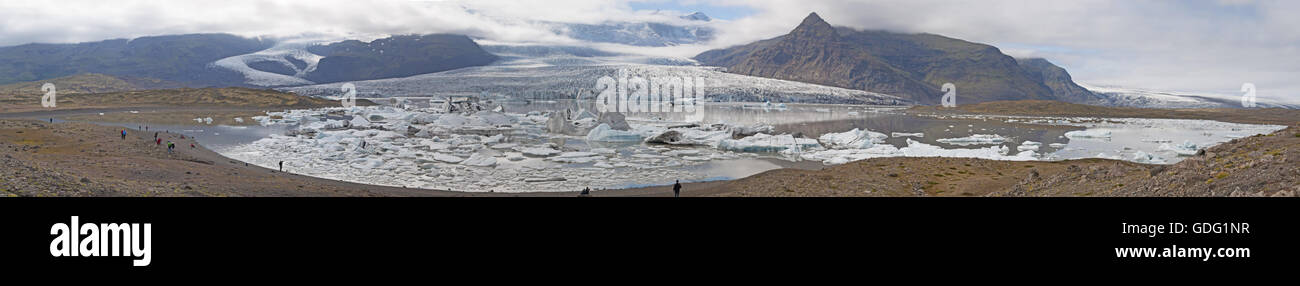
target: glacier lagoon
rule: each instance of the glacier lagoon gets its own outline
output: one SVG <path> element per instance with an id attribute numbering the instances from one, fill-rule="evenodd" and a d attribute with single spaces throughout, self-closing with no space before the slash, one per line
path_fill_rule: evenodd
<path id="1" fill-rule="evenodd" d="M 273 112 L 257 119 L 262 126 L 235 128 L 220 126 L 180 126 L 176 129 L 202 133 L 200 141 L 227 157 L 270 168 L 285 160 L 286 171 L 317 177 L 369 184 L 471 192 L 531 192 L 593 190 L 670 184 L 675 180 L 690 182 L 737 179 L 777 168 L 816 168 L 876 157 L 963 157 L 1021 161 L 1105 158 L 1155 164 L 1173 164 L 1203 149 L 1235 138 L 1271 133 L 1283 126 L 1241 124 L 1202 120 L 919 115 L 891 106 L 737 103 L 711 103 L 700 105 L 699 122 L 688 122 L 688 113 L 626 113 L 627 131 L 600 129 L 594 117 L 571 116 L 573 124 L 586 124 L 599 132 L 563 134 L 547 131 L 551 113 L 563 110 L 577 113 L 584 109 L 570 101 L 501 102 L 505 112 L 482 111 L 474 114 L 441 114 L 392 106 L 381 106 Z M 672 137 L 668 144 L 655 140 Z"/>

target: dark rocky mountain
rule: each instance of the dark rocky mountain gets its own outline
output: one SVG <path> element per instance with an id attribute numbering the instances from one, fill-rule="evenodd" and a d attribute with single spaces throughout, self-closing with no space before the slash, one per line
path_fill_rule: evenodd
<path id="1" fill-rule="evenodd" d="M 189 34 L 138 38 L 131 40 L 119 39 L 73 44 L 28 44 L 0 48 L 0 84 L 41 80 L 87 73 L 96 73 L 122 77 L 149 78 L 179 83 L 194 87 L 240 85 L 243 81 L 242 75 L 231 71 L 210 66 L 213 61 L 226 57 L 254 52 L 272 46 L 271 42 L 225 34 Z"/>
<path id="2" fill-rule="evenodd" d="M 351 40 L 325 45 L 312 46 L 307 49 L 311 53 L 323 56 L 315 70 L 307 74 L 305 78 L 317 83 L 323 83 L 411 76 L 473 66 L 485 65 L 497 60 L 497 56 L 487 52 L 467 36 L 446 34 L 396 36 L 375 40 L 369 43 Z"/>
<path id="3" fill-rule="evenodd" d="M 992 46 L 930 34 L 904 34 L 881 31 L 861 31 L 843 27 L 833 27 L 813 12 L 789 34 L 740 46 L 708 51 L 696 56 L 696 60 L 705 65 L 727 67 L 729 72 L 757 76 L 797 81 L 890 94 L 925 104 L 937 104 L 942 95 L 939 87 L 948 82 L 956 84 L 959 103 L 968 103 L 1003 100 L 1050 99 L 1079 102 L 1092 93 L 1072 83 L 1064 70 L 1045 62 L 1028 61 L 1023 64 Z"/>
<path id="4" fill-rule="evenodd" d="M 1065 69 L 1055 65 L 1045 59 L 1039 58 L 1028 58 L 1026 59 L 1017 59 L 1018 64 L 1037 81 L 1042 83 L 1050 89 L 1055 99 L 1074 103 L 1093 104 L 1105 104 L 1107 99 L 1075 83 L 1069 74 Z"/>

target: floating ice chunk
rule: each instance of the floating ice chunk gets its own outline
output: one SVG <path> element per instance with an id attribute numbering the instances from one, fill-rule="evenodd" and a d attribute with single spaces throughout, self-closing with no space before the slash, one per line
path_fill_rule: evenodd
<path id="1" fill-rule="evenodd" d="M 513 149 L 519 146 L 518 144 L 514 143 L 500 143 L 498 144 L 494 144 L 489 146 L 489 148 L 494 149 Z"/>
<path id="2" fill-rule="evenodd" d="M 966 158 L 978 158 L 996 160 L 1024 161 L 1037 160 L 1035 152 L 1029 151 L 1021 152 L 1013 156 L 1005 155 L 1009 152 L 1005 146 L 993 146 L 975 149 L 944 149 L 937 146 L 922 143 L 908 139 L 908 146 L 899 149 L 905 156 L 912 157 L 943 157 Z"/>
<path id="3" fill-rule="evenodd" d="M 644 143 L 652 143 L 676 145 L 691 145 L 714 146 L 718 144 L 721 140 L 730 139 L 733 133 L 726 131 L 708 131 L 691 128 L 676 128 L 663 131 L 647 137 Z M 653 134 L 656 132 L 652 131 L 649 133 Z"/>
<path id="4" fill-rule="evenodd" d="M 590 152 L 600 154 L 615 154 L 616 150 L 608 148 L 594 148 L 590 150 Z"/>
<path id="5" fill-rule="evenodd" d="M 639 159 L 658 159 L 667 158 L 667 156 L 650 154 L 635 154 L 631 156 L 631 157 Z"/>
<path id="6" fill-rule="evenodd" d="M 1150 154 L 1141 151 L 1137 151 L 1134 155 L 1132 159 L 1133 162 L 1141 163 L 1158 164 L 1163 164 L 1167 162 L 1163 158 Z"/>
<path id="7" fill-rule="evenodd" d="M 493 166 L 497 164 L 496 158 L 486 154 L 482 153 L 475 153 L 468 158 L 464 160 L 460 163 L 462 165 L 480 167 L 488 167 Z"/>
<path id="8" fill-rule="evenodd" d="M 1068 138 L 1103 138 L 1110 139 L 1112 134 L 1110 131 L 1102 130 L 1089 129 L 1085 130 L 1070 131 L 1065 133 L 1064 136 Z"/>
<path id="9" fill-rule="evenodd" d="M 1041 142 L 1029 141 L 1023 141 L 1017 148 L 1018 151 L 1038 151 L 1041 146 Z"/>
<path id="10" fill-rule="evenodd" d="M 891 145 L 883 144 L 878 144 L 869 148 L 857 149 L 850 149 L 828 150 L 818 151 L 802 154 L 800 157 L 806 160 L 820 161 L 827 165 L 835 165 L 872 158 L 904 156 L 899 149 Z"/>
<path id="11" fill-rule="evenodd" d="M 481 143 L 487 144 L 494 143 L 498 143 L 503 141 L 504 139 L 504 135 L 502 134 L 498 134 L 496 135 L 490 136 L 482 138 Z"/>
<path id="12" fill-rule="evenodd" d="M 817 140 L 806 138 L 795 138 L 791 135 L 787 134 L 779 135 L 770 135 L 762 133 L 740 139 L 729 139 L 720 141 L 718 148 L 724 150 L 740 152 L 779 152 L 791 149 L 800 150 L 815 149 L 821 147 Z"/>
<path id="13" fill-rule="evenodd" d="M 681 150 L 674 150 L 662 153 L 664 154 L 662 155 L 668 156 L 672 156 L 677 157 L 675 156 L 692 155 L 698 155 L 701 151 L 697 149 L 683 149 Z"/>
<path id="14" fill-rule="evenodd" d="M 1059 149 L 1063 148 L 1067 146 L 1067 144 L 1061 143 L 1052 143 L 1048 145 L 1053 148 Z"/>
<path id="15" fill-rule="evenodd" d="M 598 163 L 593 164 L 594 167 L 605 168 L 614 168 L 614 166 L 606 162 L 596 162 Z"/>
<path id="16" fill-rule="evenodd" d="M 875 143 L 884 143 L 884 139 L 889 137 L 883 133 L 873 132 L 868 130 L 855 128 L 853 130 L 841 133 L 826 133 L 819 137 L 817 141 L 823 146 L 830 149 L 861 149 L 870 148 Z"/>
<path id="17" fill-rule="evenodd" d="M 201 118 L 194 118 L 195 119 L 192 119 L 198 123 L 202 123 L 203 121 L 203 119 Z"/>
<path id="18" fill-rule="evenodd" d="M 510 161 L 521 161 L 527 159 L 526 157 L 519 153 L 511 153 L 507 155 L 506 159 Z"/>
<path id="19" fill-rule="evenodd" d="M 956 145 L 978 145 L 999 144 L 1005 141 L 1007 138 L 994 134 L 976 134 L 966 137 L 937 139 L 936 141 L 938 142 Z"/>
<path id="20" fill-rule="evenodd" d="M 1153 143 L 1172 143 L 1172 140 L 1162 139 L 1141 139 L 1140 141 L 1144 142 Z"/>
<path id="21" fill-rule="evenodd" d="M 1177 144 L 1173 145 L 1167 144 L 1162 144 L 1159 150 L 1164 151 L 1171 151 L 1181 156 L 1194 156 L 1198 152 L 1200 148 L 1195 144 L 1190 141 L 1185 141 L 1181 144 Z"/>
<path id="22" fill-rule="evenodd" d="M 589 131 L 587 138 L 588 141 L 603 142 L 634 142 L 642 140 L 642 136 L 636 132 L 615 130 L 611 128 L 608 124 L 601 124 Z"/>
<path id="23" fill-rule="evenodd" d="M 433 159 L 439 161 L 450 163 L 458 163 L 464 160 L 463 158 L 447 154 L 439 153 L 433 153 Z"/>
<path id="24" fill-rule="evenodd" d="M 350 125 L 354 128 L 366 128 L 370 127 L 370 121 L 361 116 L 354 116 L 352 120 L 349 121 Z"/>
<path id="25" fill-rule="evenodd" d="M 545 157 L 554 155 L 560 153 L 560 151 L 552 148 L 546 147 L 527 147 L 515 149 L 526 155 L 540 157 Z"/>
<path id="26" fill-rule="evenodd" d="M 924 137 L 924 133 L 911 133 L 891 132 L 891 137 L 899 138 L 900 137 L 915 137 L 922 138 Z"/>
<path id="27" fill-rule="evenodd" d="M 565 158 L 586 157 L 595 156 L 599 155 L 599 154 L 591 152 L 565 152 L 558 155 L 553 158 Z"/>
<path id="28" fill-rule="evenodd" d="M 360 158 L 353 161 L 352 166 L 359 169 L 373 169 L 381 167 L 383 165 L 384 161 L 380 159 L 372 158 Z"/>
<path id="29" fill-rule="evenodd" d="M 244 123 L 244 119 L 240 117 L 236 117 L 235 119 L 234 117 L 234 121 L 237 123 Z"/>
<path id="30" fill-rule="evenodd" d="M 848 116 L 858 116 L 859 114 L 860 113 L 856 111 L 852 111 L 847 113 Z"/>
<path id="31" fill-rule="evenodd" d="M 566 152 L 548 159 L 556 162 L 573 163 L 589 163 L 595 161 L 603 160 L 604 156 L 595 153 L 587 152 Z"/>

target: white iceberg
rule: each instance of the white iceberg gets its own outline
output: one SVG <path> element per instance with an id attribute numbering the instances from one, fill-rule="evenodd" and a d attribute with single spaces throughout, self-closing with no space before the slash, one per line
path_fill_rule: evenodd
<path id="1" fill-rule="evenodd" d="M 719 149 L 731 151 L 756 153 L 763 152 L 779 152 L 789 150 L 802 150 L 817 149 L 821 147 L 817 140 L 806 138 L 795 138 L 791 135 L 787 134 L 779 135 L 772 135 L 760 133 L 740 139 L 728 139 L 720 141 L 718 145 Z"/>
<path id="2" fill-rule="evenodd" d="M 475 153 L 468 158 L 462 161 L 460 164 L 468 166 L 483 167 L 488 167 L 496 165 L 497 162 L 495 158 L 490 155 L 486 155 L 483 153 Z"/>
<path id="3" fill-rule="evenodd" d="M 1064 136 L 1071 139 L 1078 138 L 1103 138 L 1107 139 L 1111 138 L 1112 134 L 1110 131 L 1102 130 L 1089 129 L 1085 130 L 1070 131 L 1065 133 Z"/>
<path id="4" fill-rule="evenodd" d="M 976 134 L 966 137 L 937 139 L 937 142 L 945 143 L 955 145 L 980 145 L 999 144 L 1005 141 L 1007 138 L 994 134 Z"/>
<path id="5" fill-rule="evenodd" d="M 922 138 L 924 137 L 924 133 L 908 133 L 896 132 L 892 132 L 890 136 L 895 138 L 904 137 L 915 137 Z"/>
<path id="6" fill-rule="evenodd" d="M 850 131 L 841 133 L 826 133 L 819 137 L 817 141 L 823 146 L 829 149 L 861 149 L 870 148 L 876 143 L 884 143 L 884 139 L 889 137 L 883 133 L 873 132 L 868 130 L 856 128 Z"/>
<path id="7" fill-rule="evenodd" d="M 1199 146 L 1189 141 L 1185 141 L 1181 144 L 1171 145 L 1167 143 L 1161 145 L 1159 150 L 1164 151 L 1171 151 L 1181 156 L 1192 156 L 1196 154 L 1199 150 Z"/>
<path id="8" fill-rule="evenodd" d="M 1041 142 L 1029 141 L 1023 141 L 1017 148 L 1018 151 L 1038 151 L 1041 146 Z"/>
<path id="9" fill-rule="evenodd" d="M 589 131 L 587 137 L 587 141 L 602 142 L 636 142 L 642 140 L 642 136 L 636 132 L 628 131 L 614 130 L 607 124 L 602 123 Z"/>

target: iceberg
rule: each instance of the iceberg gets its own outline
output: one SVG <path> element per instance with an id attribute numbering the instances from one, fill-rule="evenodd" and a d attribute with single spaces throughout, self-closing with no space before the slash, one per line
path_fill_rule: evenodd
<path id="1" fill-rule="evenodd" d="M 937 142 L 945 143 L 955 145 L 978 145 L 999 144 L 1005 141 L 1007 138 L 994 134 L 975 134 L 967 137 L 951 138 L 938 139 Z"/>
<path id="2" fill-rule="evenodd" d="M 795 138 L 791 135 L 787 134 L 779 135 L 772 135 L 760 133 L 740 139 L 728 139 L 720 141 L 718 145 L 719 149 L 730 151 L 759 153 L 760 152 L 779 152 L 789 150 L 800 150 L 817 149 L 821 147 L 817 140 L 806 138 Z"/>
<path id="3" fill-rule="evenodd" d="M 876 143 L 884 143 L 884 139 L 889 137 L 883 133 L 873 132 L 868 130 L 855 128 L 853 130 L 841 133 L 826 133 L 819 137 L 817 141 L 823 146 L 829 149 L 861 149 L 870 148 Z"/>
<path id="4" fill-rule="evenodd" d="M 526 147 L 515 149 L 525 155 L 539 157 L 544 157 L 551 156 L 562 152 L 553 148 L 545 147 Z"/>
<path id="5" fill-rule="evenodd" d="M 1167 143 L 1161 145 L 1159 150 L 1164 151 L 1171 151 L 1181 156 L 1194 156 L 1198 152 L 1200 148 L 1195 144 L 1189 141 L 1185 141 L 1181 144 L 1171 145 Z"/>
<path id="6" fill-rule="evenodd" d="M 1111 138 L 1111 131 L 1101 130 L 1087 129 L 1089 130 L 1084 130 L 1070 131 L 1065 133 L 1064 136 L 1071 139 L 1078 138 L 1102 138 L 1107 139 Z"/>
<path id="7" fill-rule="evenodd" d="M 915 137 L 922 138 L 924 137 L 924 133 L 910 133 L 892 132 L 890 137 L 896 137 L 894 138 L 903 137 Z"/>
<path id="8" fill-rule="evenodd" d="M 1017 148 L 1018 151 L 1038 151 L 1041 146 L 1041 142 L 1029 141 L 1023 141 Z"/>
<path id="9" fill-rule="evenodd" d="M 483 153 L 475 153 L 468 158 L 462 161 L 460 164 L 468 166 L 483 167 L 488 167 L 496 165 L 497 162 L 495 158 L 490 155 L 486 155 Z"/>
<path id="10" fill-rule="evenodd" d="M 439 161 L 450 163 L 459 163 L 465 159 L 455 156 L 441 153 L 433 153 L 433 159 Z"/>
<path id="11" fill-rule="evenodd" d="M 1163 158 L 1150 154 L 1141 151 L 1137 151 L 1134 155 L 1132 161 L 1138 163 L 1159 164 L 1163 164 L 1167 162 Z"/>
<path id="12" fill-rule="evenodd" d="M 636 132 L 615 130 L 607 124 L 601 124 L 590 130 L 587 136 L 587 141 L 604 142 L 638 142 L 642 140 L 642 136 Z"/>

